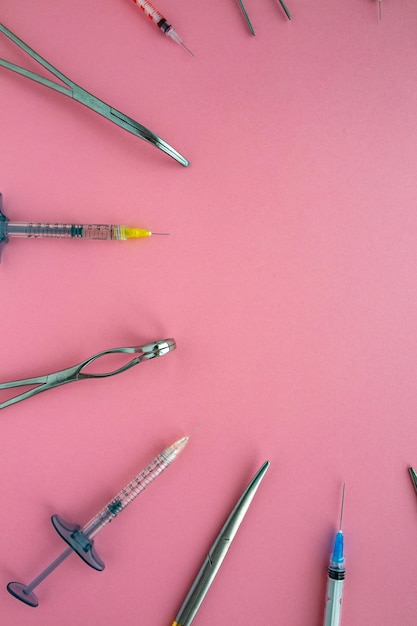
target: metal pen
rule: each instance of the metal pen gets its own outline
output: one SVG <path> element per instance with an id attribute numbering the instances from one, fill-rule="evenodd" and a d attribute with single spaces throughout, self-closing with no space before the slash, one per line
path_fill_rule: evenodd
<path id="1" fill-rule="evenodd" d="M 221 530 L 212 546 L 179 611 L 171 626 L 190 626 L 214 579 L 224 559 L 259 486 L 271 462 L 266 461 L 253 478 L 236 504 Z"/>

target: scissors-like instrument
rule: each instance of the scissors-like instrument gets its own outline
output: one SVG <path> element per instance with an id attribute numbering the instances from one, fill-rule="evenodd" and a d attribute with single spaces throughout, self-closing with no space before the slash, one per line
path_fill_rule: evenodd
<path id="1" fill-rule="evenodd" d="M 123 372 L 143 361 L 155 358 L 166 354 L 176 348 L 176 344 L 174 339 L 170 338 L 149 343 L 141 346 L 125 347 L 106 350 L 96 354 L 76 365 L 45 376 L 24 379 L 0 384 L 0 390 L 4 390 L 19 387 L 31 385 L 38 385 L 0 404 L 0 409 L 2 409 L 47 390 L 75 381 L 96 378 L 106 378 Z M 102 357 L 112 354 L 135 354 L 135 357 L 117 369 L 103 373 L 88 373 L 84 371 L 88 366 Z"/>
<path id="2" fill-rule="evenodd" d="M 21 75 L 68 96 L 84 105 L 129 132 L 153 145 L 167 154 L 184 166 L 189 166 L 189 161 L 165 141 L 144 126 L 104 102 L 77 85 L 49 63 L 3 25 L 0 22 L 0 31 L 7 37 L 67 86 L 66 87 L 0 58 L 0 65 Z"/>

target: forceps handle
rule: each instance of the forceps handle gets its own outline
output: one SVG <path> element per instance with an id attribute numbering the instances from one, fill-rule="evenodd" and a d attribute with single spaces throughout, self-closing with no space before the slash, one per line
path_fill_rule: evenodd
<path id="1" fill-rule="evenodd" d="M 142 360 L 144 355 L 136 357 L 123 366 L 112 371 L 99 374 L 90 373 L 86 374 L 81 371 L 93 362 L 106 355 L 116 353 L 133 353 L 142 348 L 117 348 L 111 349 L 97 353 L 84 361 L 74 366 L 67 368 L 58 371 L 44 376 L 22 379 L 5 383 L 0 383 L 0 390 L 35 384 L 44 385 L 48 388 L 61 384 L 85 378 L 99 378 L 109 376 L 126 370 Z M 31 394 L 37 391 L 37 388 L 26 392 Z M 38 391 L 45 390 L 41 386 Z"/>
<path id="2" fill-rule="evenodd" d="M 0 59 L 0 66 L 15 72 L 25 77 L 33 80 L 45 86 L 53 89 L 65 95 L 71 95 L 73 91 L 68 88 L 60 85 L 35 73 L 25 69 L 13 63 L 7 61 L 3 59 Z"/>
<path id="3" fill-rule="evenodd" d="M 71 80 L 58 70 L 31 48 L 24 42 L 10 31 L 4 25 L 0 23 L 0 31 L 14 43 L 35 60 L 49 71 L 55 76 L 70 87 L 74 87 L 75 84 Z M 3 60 L 1 60 L 3 66 L 14 71 L 16 71 L 48 86 L 54 88 L 60 87 L 60 86 L 31 72 L 24 73 L 24 69 L 20 67 Z M 63 93 L 67 93 L 68 90 L 63 89 Z"/>
<path id="4" fill-rule="evenodd" d="M 0 403 L 0 410 L 18 402 L 33 396 L 47 389 L 47 376 L 41 376 L 43 377 L 38 377 L 19 380 L 0 384 L 0 390 L 9 389 L 22 386 L 33 385 L 37 384 L 38 386 L 11 398 L 8 400 Z"/>
<path id="5" fill-rule="evenodd" d="M 5 383 L 0 383 L 0 390 L 18 387 L 26 385 L 35 384 L 41 384 L 46 382 L 47 376 L 40 376 L 42 377 L 37 377 L 25 379 L 18 380 Z"/>
<path id="6" fill-rule="evenodd" d="M 143 352 L 138 356 L 134 358 L 124 365 L 109 372 L 101 373 L 83 373 L 82 370 L 92 363 L 107 355 L 114 354 L 124 354 L 135 353 L 140 350 L 142 350 L 142 346 L 137 348 L 119 348 L 102 351 L 94 355 L 73 368 L 70 368 L 69 375 L 73 380 L 78 380 L 92 378 L 102 378 L 111 376 L 126 371 L 146 358 L 146 356 Z M 64 373 L 67 370 L 63 370 Z"/>
<path id="7" fill-rule="evenodd" d="M 100 374 L 96 374 L 92 373 L 88 374 L 82 372 L 83 369 L 96 360 L 108 354 L 114 353 L 127 352 L 131 349 L 114 349 L 100 352 L 79 364 L 45 376 L 24 379 L 0 384 L 0 390 L 8 389 L 30 385 L 39 385 L 36 387 L 28 390 L 0 404 L 0 409 L 2 409 L 47 390 L 61 385 L 79 380 L 95 378 L 105 378 L 122 372 L 141 362 L 145 357 L 143 354 L 133 359 L 123 366 L 113 371 Z"/>

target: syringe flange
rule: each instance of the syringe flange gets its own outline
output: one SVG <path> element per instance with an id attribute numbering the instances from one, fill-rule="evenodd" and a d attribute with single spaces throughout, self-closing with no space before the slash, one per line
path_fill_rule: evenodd
<path id="1" fill-rule="evenodd" d="M 65 551 L 33 581 L 28 585 L 15 581 L 8 583 L 7 589 L 9 593 L 29 606 L 33 607 L 37 607 L 39 603 L 36 595 L 33 591 L 33 588 L 50 573 L 64 560 L 73 552 L 79 555 L 84 562 L 96 570 L 101 571 L 104 569 L 105 565 L 98 556 L 94 548 L 94 541 L 86 536 L 79 525 L 72 524 L 65 521 L 57 515 L 54 515 L 50 518 L 55 529 L 64 541 L 68 544 L 69 548 Z"/>
<path id="2" fill-rule="evenodd" d="M 55 514 L 50 518 L 55 529 L 61 537 L 83 561 L 97 571 L 102 571 L 105 567 L 104 563 L 98 556 L 94 547 L 94 540 L 88 538 L 82 531 L 81 526 L 67 522 Z"/>
<path id="3" fill-rule="evenodd" d="M 2 194 L 0 191 L 0 259 L 1 257 L 1 252 L 3 247 L 8 241 L 8 239 L 6 229 L 6 225 L 9 220 L 5 214 L 3 212 L 3 205 Z"/>

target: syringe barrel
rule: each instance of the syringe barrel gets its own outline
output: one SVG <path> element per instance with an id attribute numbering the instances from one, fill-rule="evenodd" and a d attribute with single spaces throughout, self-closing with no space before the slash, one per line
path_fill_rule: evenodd
<path id="1" fill-rule="evenodd" d="M 185 446 L 188 441 L 188 437 L 183 437 L 157 455 L 144 469 L 140 472 L 96 515 L 83 527 L 82 531 L 84 535 L 90 539 L 96 535 L 101 529 L 109 523 L 124 509 L 157 477 L 172 463 Z"/>
<path id="2" fill-rule="evenodd" d="M 149 18 L 158 25 L 160 21 L 164 19 L 163 15 L 153 6 L 149 0 L 132 0 L 145 14 Z"/>
<path id="3" fill-rule="evenodd" d="M 34 238 L 71 238 L 94 239 L 106 240 L 117 239 L 123 239 L 127 238 L 123 234 L 124 228 L 116 225 L 98 224 L 74 224 L 52 223 L 37 223 L 7 222 L 7 235 L 11 237 Z"/>
<path id="4" fill-rule="evenodd" d="M 342 573 L 340 571 L 336 572 L 333 568 L 329 567 L 329 574 L 327 586 L 326 603 L 325 611 L 324 626 L 339 626 L 341 618 L 343 594 L 344 578 L 344 569 L 343 572 L 343 578 L 333 578 L 334 575 L 338 576 Z"/>

